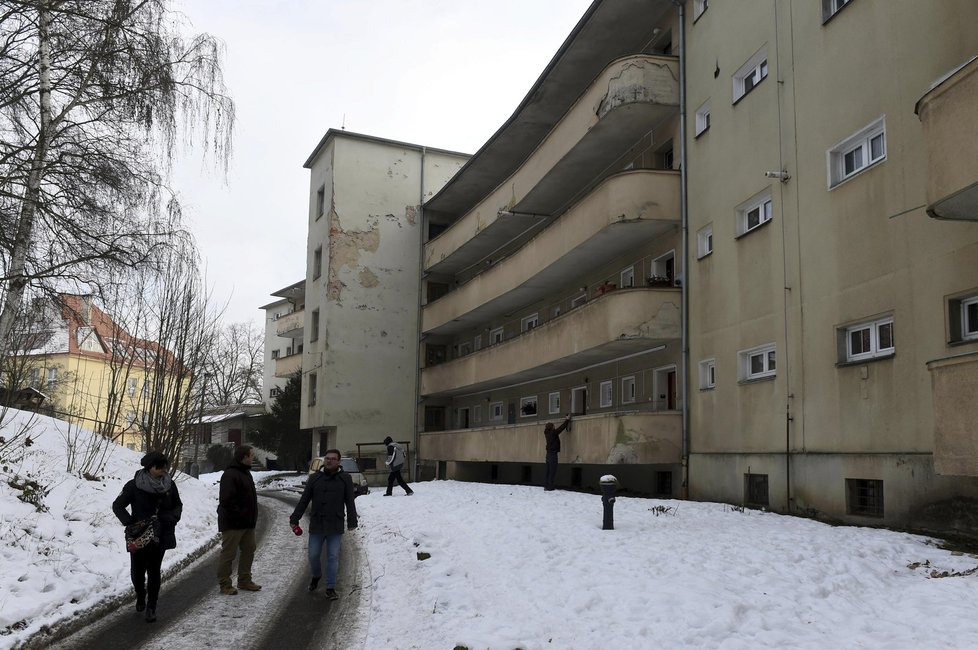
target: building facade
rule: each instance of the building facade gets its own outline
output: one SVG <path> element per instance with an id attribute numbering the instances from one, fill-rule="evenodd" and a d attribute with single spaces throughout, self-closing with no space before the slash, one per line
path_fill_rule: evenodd
<path id="1" fill-rule="evenodd" d="M 292 375 L 301 372 L 305 310 L 305 279 L 271 293 L 278 299 L 261 307 L 265 314 L 263 380 L 263 402 L 269 409 Z"/>
<path id="2" fill-rule="evenodd" d="M 463 154 L 330 129 L 304 164 L 310 171 L 308 249 L 303 326 L 301 429 L 312 429 L 313 456 L 322 455 L 327 448 L 337 447 L 345 454 L 356 455 L 358 443 L 380 443 L 388 434 L 399 440 L 410 440 L 414 433 L 416 384 L 417 380 L 419 259 L 422 228 L 418 207 L 444 184 L 468 158 Z"/>
<path id="3" fill-rule="evenodd" d="M 431 475 L 463 479 L 542 483 L 544 423 L 576 414 L 561 453 L 560 485 L 587 487 L 609 472 L 637 492 L 741 504 L 849 523 L 974 533 L 978 479 L 975 391 L 978 386 L 978 135 L 971 115 L 977 103 L 978 4 L 961 0 L 927 4 L 904 0 L 758 1 L 747 3 L 596 0 L 509 120 L 436 196 L 425 202 L 420 371 L 419 453 Z"/>

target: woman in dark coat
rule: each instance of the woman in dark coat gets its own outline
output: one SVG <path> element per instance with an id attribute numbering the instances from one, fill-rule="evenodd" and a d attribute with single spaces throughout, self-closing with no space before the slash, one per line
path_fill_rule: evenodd
<path id="1" fill-rule="evenodd" d="M 142 470 L 137 471 L 133 479 L 127 482 L 112 505 L 113 511 L 124 527 L 157 514 L 160 524 L 159 543 L 151 543 L 145 547 L 131 552 L 131 579 L 137 596 L 136 607 L 137 612 L 145 611 L 146 622 L 156 621 L 156 610 L 161 582 L 161 566 L 165 551 L 176 547 L 175 527 L 182 515 L 182 503 L 176 485 L 167 471 L 169 461 L 161 452 L 150 452 L 141 459 Z M 131 514 L 127 509 L 131 505 Z"/>

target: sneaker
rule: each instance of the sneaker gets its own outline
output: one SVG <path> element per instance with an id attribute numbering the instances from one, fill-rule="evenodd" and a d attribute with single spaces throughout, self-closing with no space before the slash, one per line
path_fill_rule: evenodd
<path id="1" fill-rule="evenodd" d="M 255 592 L 262 590 L 262 586 L 257 584 L 250 580 L 244 581 L 238 581 L 238 589 Z"/>
<path id="2" fill-rule="evenodd" d="M 388 492 L 386 494 L 385 492 L 383 496 L 392 496 L 392 493 Z"/>
<path id="3" fill-rule="evenodd" d="M 327 600 L 335 600 L 340 599 L 335 589 L 327 588 L 325 593 Z"/>
<path id="4" fill-rule="evenodd" d="M 157 620 L 155 606 L 151 606 L 146 608 L 145 619 L 147 623 L 155 622 Z"/>
<path id="5" fill-rule="evenodd" d="M 414 492 L 412 491 L 408 491 L 406 494 L 406 496 L 410 496 L 414 494 Z"/>
<path id="6" fill-rule="evenodd" d="M 320 582 L 320 577 L 312 577 L 308 587 L 309 592 L 315 591 L 318 586 L 319 580 Z"/>
<path id="7" fill-rule="evenodd" d="M 230 585 L 220 586 L 220 593 L 223 595 L 234 595 L 238 594 L 238 590 L 234 586 Z"/>

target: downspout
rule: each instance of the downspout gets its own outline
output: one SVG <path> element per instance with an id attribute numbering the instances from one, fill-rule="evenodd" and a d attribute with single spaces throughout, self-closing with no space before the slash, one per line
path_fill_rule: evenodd
<path id="1" fill-rule="evenodd" d="M 419 449 L 420 432 L 422 425 L 420 418 L 420 410 L 421 396 L 420 392 L 422 336 L 422 303 L 424 275 L 425 220 L 423 215 L 425 166 L 426 146 L 421 146 L 421 164 L 419 186 L 418 220 L 419 228 L 419 250 L 417 327 L 415 396 L 414 403 L 414 428 L 413 437 L 414 451 L 410 477 L 412 481 L 417 481 L 420 464 L 419 459 Z"/>
<path id="2" fill-rule="evenodd" d="M 681 246 L 683 257 L 683 281 L 681 287 L 681 355 L 683 401 L 682 406 L 682 441 L 681 454 L 682 474 L 681 497 L 686 500 L 689 496 L 689 470 L 690 428 L 689 385 L 689 281 L 690 271 L 688 243 L 687 166 L 687 137 L 685 51 L 685 0 L 672 0 L 678 9 L 679 31 L 679 66 L 680 138 L 682 148 L 680 153 L 681 207 Z"/>

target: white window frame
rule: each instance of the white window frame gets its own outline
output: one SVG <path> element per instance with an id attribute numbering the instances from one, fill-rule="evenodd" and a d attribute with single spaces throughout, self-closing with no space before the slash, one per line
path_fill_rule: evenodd
<path id="1" fill-rule="evenodd" d="M 887 156 L 885 114 L 835 145 L 827 151 L 828 185 L 831 189 L 885 161 Z M 856 156 L 860 157 L 857 165 L 854 161 L 853 169 L 847 170 L 846 166 L 849 155 Z"/>
<path id="2" fill-rule="evenodd" d="M 770 187 L 736 208 L 736 231 L 738 237 L 748 234 L 772 220 L 773 214 L 773 203 Z M 751 226 L 751 222 L 756 217 L 756 222 Z"/>
<path id="3" fill-rule="evenodd" d="M 635 280 L 634 266 L 630 266 L 620 271 L 620 278 L 619 287 L 626 288 L 635 287 Z"/>
<path id="4" fill-rule="evenodd" d="M 768 75 L 768 58 L 765 46 L 757 52 L 735 72 L 732 78 L 733 90 L 733 103 L 735 104 L 760 84 Z"/>
<path id="5" fill-rule="evenodd" d="M 135 396 L 138 386 L 138 378 L 127 378 L 127 387 L 126 391 L 128 396 L 131 397 Z"/>
<path id="6" fill-rule="evenodd" d="M 892 315 L 884 318 L 859 323 L 845 327 L 845 339 L 846 361 L 852 362 L 875 358 L 891 356 L 895 354 L 894 321 Z M 864 332 L 868 335 L 868 349 L 855 352 L 852 345 L 853 341 L 853 334 Z M 889 327 L 889 346 L 884 348 L 880 342 L 882 338 L 881 330 Z"/>
<path id="7" fill-rule="evenodd" d="M 698 260 L 713 254 L 713 228 L 712 223 L 700 229 L 697 233 L 697 250 Z"/>
<path id="8" fill-rule="evenodd" d="M 570 305 L 571 309 L 575 308 L 584 304 L 587 302 L 587 295 L 588 294 L 584 293 L 572 299 Z"/>
<path id="9" fill-rule="evenodd" d="M 715 370 L 716 362 L 715 358 L 710 358 L 699 362 L 699 386 L 701 390 L 707 390 L 714 389 L 716 385 L 716 375 Z"/>
<path id="10" fill-rule="evenodd" d="M 709 0 L 693 0 L 693 17 L 694 23 L 709 7 Z"/>
<path id="11" fill-rule="evenodd" d="M 47 369 L 47 374 L 46 387 L 51 388 L 56 384 L 58 371 L 56 367 L 52 367 Z"/>
<path id="12" fill-rule="evenodd" d="M 633 403 L 636 401 L 636 383 L 635 376 L 626 376 L 621 379 L 620 400 L 622 404 Z"/>
<path id="13" fill-rule="evenodd" d="M 136 420 L 136 413 L 133 411 L 128 411 L 125 416 L 126 428 L 132 427 Z"/>
<path id="14" fill-rule="evenodd" d="M 521 397 L 519 411 L 520 417 L 537 417 L 539 414 L 539 407 L 537 395 L 532 395 L 534 396 Z M 524 410 L 525 406 L 533 404 L 533 413 L 525 413 Z"/>
<path id="15" fill-rule="evenodd" d="M 823 23 L 843 9 L 846 5 L 850 4 L 853 0 L 822 0 L 822 5 Z"/>
<path id="16" fill-rule="evenodd" d="M 539 325 L 539 318 L 538 313 L 534 313 L 521 319 L 521 332 L 526 332 L 531 330 L 535 328 Z"/>
<path id="17" fill-rule="evenodd" d="M 504 327 L 501 327 L 490 330 L 489 335 L 490 345 L 501 343 L 504 339 Z"/>
<path id="18" fill-rule="evenodd" d="M 483 335 L 479 334 L 474 337 L 473 345 L 476 352 L 482 349 L 482 336 Z"/>
<path id="19" fill-rule="evenodd" d="M 497 422 L 502 421 L 504 417 L 503 408 L 503 402 L 494 402 L 489 405 L 489 422 Z"/>
<path id="20" fill-rule="evenodd" d="M 960 300 L 961 324 L 961 336 L 962 340 L 973 340 L 978 339 L 978 296 L 974 296 Z M 969 311 L 972 307 L 975 312 L 974 317 L 970 318 Z"/>
<path id="21" fill-rule="evenodd" d="M 558 391 L 556 392 L 550 392 L 548 396 L 548 413 L 551 415 L 560 413 L 560 392 Z"/>
<path id="22" fill-rule="evenodd" d="M 738 352 L 738 358 L 739 374 L 741 381 L 748 381 L 776 376 L 777 365 L 776 356 L 776 346 L 773 342 Z M 760 360 L 761 369 L 754 369 L 754 360 Z"/>
<path id="23" fill-rule="evenodd" d="M 600 382 L 599 386 L 600 406 L 602 408 L 613 406 L 613 381 L 609 380 Z"/>
<path id="24" fill-rule="evenodd" d="M 458 357 L 462 357 L 468 355 L 472 353 L 472 343 L 468 341 L 465 341 L 458 344 L 457 353 Z"/>
<path id="25" fill-rule="evenodd" d="M 697 137 L 708 130 L 711 124 L 711 101 L 708 99 L 696 109 L 694 127 L 694 137 Z"/>

